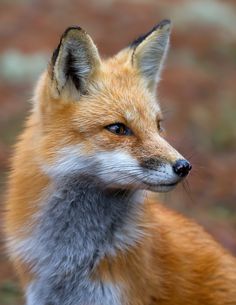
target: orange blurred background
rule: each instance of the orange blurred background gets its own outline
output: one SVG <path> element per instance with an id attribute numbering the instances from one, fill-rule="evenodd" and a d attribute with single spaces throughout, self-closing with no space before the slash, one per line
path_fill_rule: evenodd
<path id="1" fill-rule="evenodd" d="M 1 0 L 0 5 L 0 178 L 0 204 L 3 211 L 3 199 L 7 173 L 9 169 L 9 161 L 16 138 L 22 129 L 24 119 L 30 106 L 30 101 L 34 84 L 41 72 L 46 66 L 52 52 L 59 40 L 61 34 L 69 25 L 78 25 L 84 28 L 93 38 L 103 56 L 112 55 L 130 43 L 133 39 L 149 30 L 162 19 L 172 19 L 173 29 L 171 40 L 171 47 L 158 93 L 165 117 L 165 124 L 170 142 L 193 163 L 193 170 L 185 185 L 162 197 L 164 203 L 202 224 L 216 239 L 233 253 L 236 254 L 236 51 L 236 1 L 198 0 L 131 0 L 127 1 L 115 0 L 70 0 L 66 1 L 58 0 Z M 14 305 L 20 303 L 20 293 L 15 276 L 1 247 L 0 254 L 0 305 Z"/>

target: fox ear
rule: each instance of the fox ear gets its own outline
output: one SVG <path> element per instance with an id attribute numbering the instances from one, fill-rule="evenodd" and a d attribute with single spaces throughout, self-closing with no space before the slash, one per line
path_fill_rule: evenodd
<path id="1" fill-rule="evenodd" d="M 140 73 L 147 81 L 149 88 L 154 89 L 157 82 L 158 82 L 160 74 L 168 49 L 169 45 L 170 27 L 170 20 L 164 20 L 154 27 L 151 31 L 135 40 L 131 45 L 131 48 L 133 48 L 132 59 L 132 64 Z"/>
<path id="2" fill-rule="evenodd" d="M 76 91 L 82 94 L 85 94 L 87 89 L 88 84 L 92 79 L 94 74 L 99 67 L 100 63 L 100 58 L 96 47 L 89 35 L 85 31 L 79 27 L 71 27 L 66 30 L 62 36 L 59 44 L 53 54 L 51 62 L 50 70 L 53 83 L 53 91 L 56 96 L 60 96 L 62 92 L 70 85 L 70 90 Z M 72 90 L 71 85 L 73 85 L 73 89 Z"/>

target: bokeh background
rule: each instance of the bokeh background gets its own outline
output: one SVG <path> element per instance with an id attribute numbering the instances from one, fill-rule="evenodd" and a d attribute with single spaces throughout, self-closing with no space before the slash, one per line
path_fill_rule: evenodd
<path id="1" fill-rule="evenodd" d="M 173 22 L 173 29 L 170 52 L 158 93 L 165 117 L 165 124 L 170 142 L 192 161 L 193 169 L 187 184 L 178 187 L 174 192 L 161 197 L 165 204 L 196 220 L 232 253 L 236 254 L 236 0 L 219 1 L 215 0 L 98 0 L 67 0 L 17 0 L 0 1 L 0 202 L 2 211 L 7 173 L 9 169 L 9 159 L 13 150 L 13 145 L 22 128 L 24 118 L 29 110 L 33 87 L 40 73 L 46 66 L 52 52 L 65 28 L 71 25 L 80 25 L 93 37 L 104 57 L 113 54 L 164 18 L 170 18 Z M 13 305 L 22 303 L 16 278 L 2 248 L 0 252 L 0 305 Z M 1 247 L 4 241 L 0 238 Z"/>

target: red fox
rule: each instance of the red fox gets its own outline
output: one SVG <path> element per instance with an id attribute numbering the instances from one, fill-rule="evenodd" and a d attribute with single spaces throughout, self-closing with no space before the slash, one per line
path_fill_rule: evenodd
<path id="1" fill-rule="evenodd" d="M 198 225 L 158 204 L 151 194 L 147 199 L 144 195 L 147 190 L 154 192 L 168 192 L 187 176 L 191 169 L 190 163 L 167 142 L 162 133 L 162 116 L 155 92 L 169 45 L 170 21 L 164 20 L 145 35 L 139 38 L 112 58 L 101 60 L 97 48 L 88 34 L 79 27 L 70 27 L 64 33 L 47 69 L 40 78 L 35 91 L 32 110 L 17 146 L 10 177 L 5 214 L 5 229 L 8 253 L 19 275 L 28 305 L 223 305 L 236 305 L 236 259 L 220 246 Z"/>

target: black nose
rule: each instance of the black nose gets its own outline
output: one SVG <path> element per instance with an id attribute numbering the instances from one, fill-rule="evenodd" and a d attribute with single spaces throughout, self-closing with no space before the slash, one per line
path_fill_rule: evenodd
<path id="1" fill-rule="evenodd" d="M 187 176 L 192 167 L 190 163 L 186 160 L 182 159 L 179 160 L 178 159 L 174 165 L 173 164 L 173 169 L 176 174 L 180 177 L 184 177 Z"/>

